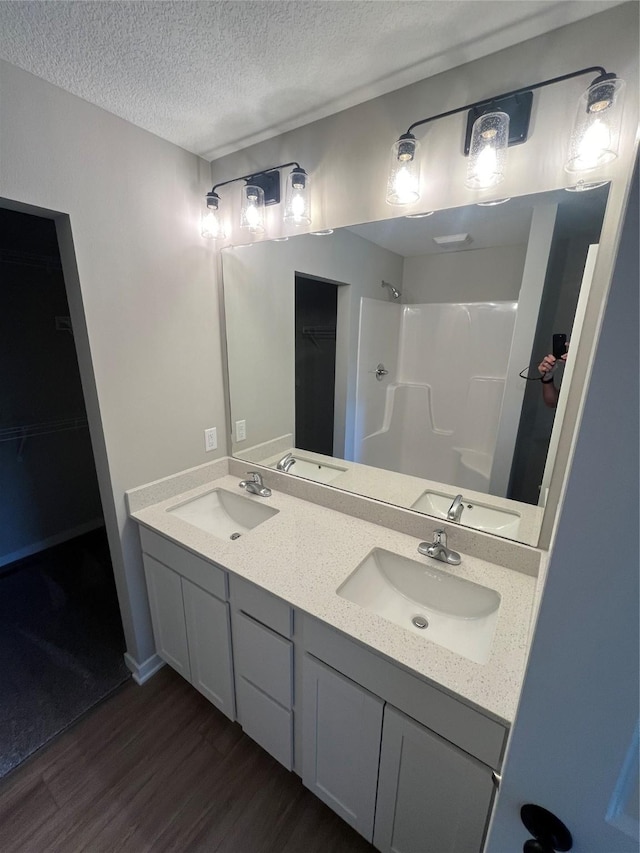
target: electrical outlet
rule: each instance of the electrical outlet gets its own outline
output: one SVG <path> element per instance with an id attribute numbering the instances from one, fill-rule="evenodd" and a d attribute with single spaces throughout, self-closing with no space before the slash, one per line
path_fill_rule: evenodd
<path id="1" fill-rule="evenodd" d="M 246 440 L 246 419 L 236 421 L 235 428 L 235 440 L 238 442 Z"/>
<path id="2" fill-rule="evenodd" d="M 205 437 L 205 451 L 209 452 L 217 449 L 217 427 L 212 427 L 214 428 L 205 429 L 204 433 Z"/>

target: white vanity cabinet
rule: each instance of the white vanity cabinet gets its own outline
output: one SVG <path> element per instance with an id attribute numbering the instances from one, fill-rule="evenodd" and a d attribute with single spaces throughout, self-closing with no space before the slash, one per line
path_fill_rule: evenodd
<path id="1" fill-rule="evenodd" d="M 189 681 L 191 676 L 182 594 L 181 578 L 177 573 L 148 555 L 143 554 L 143 559 L 154 635 L 157 653 L 181 675 Z"/>
<path id="2" fill-rule="evenodd" d="M 229 608 L 227 601 L 227 579 L 224 571 L 147 529 L 141 528 L 144 567 L 148 590 L 154 635 L 158 654 L 228 717 L 235 720 L 235 706 Z"/>
<path id="3" fill-rule="evenodd" d="M 492 772 L 500 767 L 506 734 L 506 728 L 314 619 L 304 619 L 304 654 L 303 783 L 384 853 L 481 853 L 494 792 Z"/>
<path id="4" fill-rule="evenodd" d="M 388 704 L 385 708 L 373 844 L 384 853 L 480 853 L 487 824 L 494 788 L 489 768 Z"/>
<path id="5" fill-rule="evenodd" d="M 304 664 L 303 713 L 303 745 L 302 776 L 304 784 L 348 823 L 368 840 L 372 841 L 376 800 L 376 793 L 384 701 L 309 655 L 305 655 Z"/>
<path id="6" fill-rule="evenodd" d="M 506 726 L 322 621 L 292 608 L 289 603 L 241 577 L 227 571 L 154 532 L 141 527 L 143 557 L 158 654 L 231 719 L 237 719 L 246 733 L 287 768 L 300 774 L 305 785 L 382 853 L 479 853 L 482 849 L 494 793 L 492 771 L 500 771 L 507 733 Z"/>

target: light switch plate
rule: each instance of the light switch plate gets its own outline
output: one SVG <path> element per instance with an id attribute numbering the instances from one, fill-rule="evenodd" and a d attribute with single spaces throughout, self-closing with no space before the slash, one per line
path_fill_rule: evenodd
<path id="1" fill-rule="evenodd" d="M 236 421 L 235 426 L 235 440 L 238 442 L 246 440 L 246 419 Z"/>
<path id="2" fill-rule="evenodd" d="M 205 429 L 204 433 L 205 437 L 205 451 L 209 452 L 217 449 L 217 427 Z"/>

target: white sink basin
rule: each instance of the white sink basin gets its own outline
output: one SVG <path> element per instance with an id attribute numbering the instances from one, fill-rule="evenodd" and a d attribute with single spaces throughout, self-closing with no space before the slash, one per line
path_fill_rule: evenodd
<path id="1" fill-rule="evenodd" d="M 321 483 L 330 483 L 347 470 L 346 468 L 317 462 L 311 459 L 307 459 L 294 453 L 295 463 L 290 469 L 289 473 Z M 276 463 L 270 467 L 276 468 Z"/>
<path id="2" fill-rule="evenodd" d="M 488 660 L 500 604 L 500 595 L 494 590 L 455 576 L 431 565 L 406 558 L 382 549 L 374 549 L 337 590 L 339 595 L 419 635 L 480 664 Z M 429 624 L 425 628 L 418 627 L 424 620 Z M 417 618 L 418 626 L 413 620 Z"/>
<path id="3" fill-rule="evenodd" d="M 240 538 L 234 534 L 243 534 L 254 528 L 276 514 L 278 510 L 264 503 L 257 503 L 263 498 L 250 499 L 222 489 L 215 489 L 200 496 L 167 509 L 168 512 L 193 525 L 222 539 Z"/>
<path id="4" fill-rule="evenodd" d="M 491 532 L 504 537 L 511 538 L 517 536 L 521 516 L 516 512 L 497 508 L 471 501 L 465 501 L 463 496 L 463 503 L 464 507 L 459 523 L 482 531 Z M 456 495 L 430 491 L 426 491 L 412 504 L 411 508 L 439 518 L 446 519 L 448 510 Z"/>

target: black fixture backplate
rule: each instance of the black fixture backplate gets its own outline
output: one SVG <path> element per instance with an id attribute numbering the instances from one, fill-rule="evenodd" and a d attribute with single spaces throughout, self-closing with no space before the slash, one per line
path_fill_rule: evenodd
<path id="1" fill-rule="evenodd" d="M 465 138 L 464 151 L 465 155 L 469 154 L 472 131 L 475 122 L 480 116 L 492 112 L 501 111 L 509 114 L 509 135 L 508 146 L 524 143 L 527 140 L 533 99 L 533 91 L 523 93 L 502 98 L 497 98 L 489 102 L 484 103 L 469 110 Z"/>
<path id="2" fill-rule="evenodd" d="M 260 187 L 264 193 L 265 206 L 280 203 L 280 173 L 278 169 L 273 170 L 256 174 L 245 180 L 248 185 L 254 185 Z"/>

